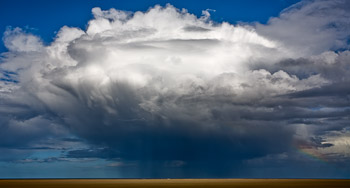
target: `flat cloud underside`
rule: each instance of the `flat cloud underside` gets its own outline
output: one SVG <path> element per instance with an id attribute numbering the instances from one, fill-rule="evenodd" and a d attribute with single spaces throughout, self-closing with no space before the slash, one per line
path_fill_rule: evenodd
<path id="1" fill-rule="evenodd" d="M 62 27 L 53 43 L 44 47 L 40 39 L 17 28 L 6 31 L 4 38 L 5 45 L 11 51 L 4 53 L 0 69 L 1 82 L 0 95 L 1 99 L 0 108 L 1 134 L 10 136 L 0 136 L 0 146 L 14 148 L 39 142 L 52 137 L 62 138 L 67 133 L 84 139 L 85 143 L 96 149 L 73 149 L 65 154 L 67 158 L 95 158 L 146 161 L 186 161 L 180 164 L 190 164 L 196 161 L 239 161 L 291 152 L 297 143 L 302 143 L 302 147 L 323 148 L 335 147 L 328 134 L 348 130 L 349 116 L 349 51 L 331 52 L 336 47 L 343 49 L 345 44 L 332 44 L 334 34 L 344 36 L 349 33 L 342 28 L 325 31 L 327 42 L 322 41 L 322 50 L 315 48 L 317 39 L 309 46 L 297 41 L 288 45 L 296 36 L 281 38 L 281 33 L 270 35 L 265 32 L 284 24 L 286 14 L 292 14 L 293 19 L 298 16 L 305 16 L 304 9 L 315 4 L 309 2 L 294 11 L 284 12 L 281 18 L 275 18 L 267 25 L 248 26 L 225 23 L 213 23 L 206 13 L 200 18 L 169 5 L 165 7 L 156 6 L 145 12 L 129 13 L 112 9 L 104 11 L 98 8 L 93 9 L 94 19 L 90 21 L 86 31 L 75 28 Z M 11 139 L 23 135 L 22 140 Z M 300 49 L 305 49 L 305 54 L 299 54 Z"/>

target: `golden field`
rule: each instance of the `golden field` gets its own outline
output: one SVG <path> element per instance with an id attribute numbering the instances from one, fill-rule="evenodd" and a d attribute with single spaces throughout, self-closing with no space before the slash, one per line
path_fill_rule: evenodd
<path id="1" fill-rule="evenodd" d="M 142 188 L 161 187 L 196 187 L 207 188 L 211 187 L 215 188 L 234 187 L 240 188 L 261 187 L 278 188 L 299 187 L 310 187 L 321 188 L 325 187 L 334 188 L 350 188 L 350 180 L 317 179 L 22 179 L 18 180 L 10 179 L 6 179 L 0 180 L 0 188 L 20 188 L 24 187 L 47 188 L 90 188 L 94 187 L 103 188 L 110 188 L 114 187 L 119 188 L 144 187 Z"/>

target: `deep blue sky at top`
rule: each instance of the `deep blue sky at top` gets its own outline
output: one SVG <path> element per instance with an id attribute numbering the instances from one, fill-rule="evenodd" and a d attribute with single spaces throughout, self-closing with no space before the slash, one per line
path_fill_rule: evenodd
<path id="1" fill-rule="evenodd" d="M 45 43 L 50 43 L 60 28 L 65 25 L 72 27 L 78 27 L 85 29 L 88 22 L 92 17 L 91 10 L 94 7 L 100 7 L 104 10 L 105 9 L 113 8 L 121 10 L 134 11 L 145 11 L 150 7 L 159 4 L 163 6 L 169 3 L 180 9 L 185 7 L 189 12 L 200 16 L 202 10 L 211 9 L 216 10 L 216 12 L 211 12 L 211 16 L 213 20 L 218 22 L 227 21 L 231 23 L 244 22 L 250 22 L 257 21 L 262 23 L 266 23 L 270 16 L 278 16 L 279 12 L 285 8 L 299 1 L 300 0 L 270 0 L 266 1 L 258 0 L 172 0 L 130 0 L 126 1 L 118 0 L 0 0 L 0 32 L 2 36 L 7 26 L 26 28 L 26 30 L 40 36 Z M 2 41 L 0 47 L 0 52 L 7 51 Z"/>

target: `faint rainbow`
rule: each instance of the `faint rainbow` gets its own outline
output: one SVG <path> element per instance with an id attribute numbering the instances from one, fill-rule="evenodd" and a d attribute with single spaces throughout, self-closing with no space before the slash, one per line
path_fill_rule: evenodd
<path id="1" fill-rule="evenodd" d="M 323 154 L 319 152 L 315 146 L 311 143 L 307 141 L 303 140 L 294 140 L 294 144 L 293 145 L 296 151 L 306 157 L 315 161 L 318 161 L 324 163 L 329 163 L 329 159 Z"/>
<path id="2" fill-rule="evenodd" d="M 309 158 L 313 159 L 313 160 L 325 163 L 328 163 L 329 162 L 327 158 L 322 154 L 318 152 L 313 148 L 301 147 L 296 147 L 296 150 L 300 153 Z"/>

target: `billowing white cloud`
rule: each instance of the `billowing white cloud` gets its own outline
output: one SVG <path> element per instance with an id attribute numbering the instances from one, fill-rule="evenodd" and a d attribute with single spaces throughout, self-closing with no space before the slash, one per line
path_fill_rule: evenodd
<path id="1" fill-rule="evenodd" d="M 301 139 L 306 139 L 339 126 L 338 121 L 347 121 L 345 117 L 348 111 L 341 109 L 333 112 L 318 110 L 322 107 L 337 107 L 345 100 L 344 95 L 327 103 L 322 97 L 334 97 L 338 94 L 327 93 L 329 87 L 333 87 L 346 94 L 349 70 L 349 51 L 337 52 L 328 51 L 337 48 L 346 48 L 348 44 L 344 41 L 348 34 L 348 21 L 339 14 L 327 8 L 339 5 L 328 1 L 300 3 L 283 12 L 279 18 L 272 18 L 268 24 L 252 26 L 212 22 L 207 11 L 199 18 L 183 9 L 179 10 L 169 4 L 165 7 L 156 6 L 145 12 L 132 13 L 113 9 L 108 10 L 92 9 L 94 19 L 90 20 L 86 31 L 76 28 L 62 27 L 54 41 L 50 45 L 44 46 L 38 37 L 24 32 L 18 28 L 7 30 L 4 37 L 4 42 L 8 50 L 0 65 L 2 80 L 0 87 L 0 98 L 7 101 L 0 105 L 0 114 L 14 116 L 3 122 L 21 121 L 26 122 L 36 117 L 61 124 L 74 134 L 85 139 L 90 143 L 111 147 L 114 151 L 105 155 L 112 158 L 119 157 L 132 160 L 143 158 L 147 160 L 154 158 L 167 161 L 181 161 L 186 164 L 186 160 L 201 159 L 246 159 L 288 152 L 300 124 L 311 124 L 312 130 L 319 123 L 334 122 L 320 129 L 316 128 L 313 135 L 307 135 Z M 332 13 L 330 17 L 318 18 L 320 14 L 327 16 L 328 11 Z M 337 26 L 323 27 L 333 21 Z M 210 152 L 217 153 L 219 157 L 210 156 Z M 348 13 L 344 12 L 340 14 L 347 17 Z M 191 150 L 193 154 L 183 154 Z"/>

